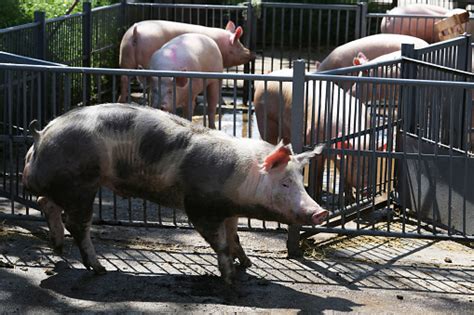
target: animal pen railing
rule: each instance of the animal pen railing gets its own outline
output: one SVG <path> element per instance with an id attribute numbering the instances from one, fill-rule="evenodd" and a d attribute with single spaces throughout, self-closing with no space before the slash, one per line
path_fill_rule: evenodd
<path id="1" fill-rule="evenodd" d="M 462 40 L 455 40 L 417 51 L 407 48 L 403 51 L 418 53 L 403 59 L 316 75 L 305 73 L 315 61 L 311 58 L 306 64 L 296 63 L 292 76 L 275 76 L 242 73 L 241 67 L 222 74 L 198 73 L 173 73 L 81 67 L 68 67 L 0 64 L 1 140 L 1 165 L 0 194 L 5 198 L 3 210 L 15 215 L 20 214 L 38 218 L 35 200 L 20 186 L 24 155 L 32 141 L 26 131 L 31 119 L 39 119 L 42 127 L 53 118 L 78 105 L 90 105 L 117 100 L 118 76 L 183 76 L 205 78 L 219 78 L 226 82 L 221 91 L 222 97 L 218 110 L 217 127 L 234 136 L 258 138 L 252 89 L 242 89 L 243 85 L 253 86 L 255 81 L 290 85 L 293 92 L 293 104 L 305 104 L 291 108 L 292 142 L 297 151 L 308 149 L 318 142 L 327 142 L 326 161 L 313 162 L 305 174 L 309 192 L 332 213 L 323 227 L 301 227 L 307 233 L 324 232 L 473 240 L 473 203 L 467 189 L 471 183 L 472 160 L 469 124 L 471 120 L 471 84 L 455 81 L 471 81 L 470 74 L 449 68 L 470 64 L 462 58 Z M 363 15 L 354 14 L 364 6 L 331 6 L 309 5 L 313 13 L 306 15 L 309 8 L 276 4 L 264 4 L 260 21 L 244 41 L 260 53 L 259 59 L 246 72 L 262 73 L 293 65 L 293 59 L 314 56 L 319 47 L 327 49 L 357 37 L 357 32 L 346 33 L 342 16 L 363 20 Z M 123 199 L 104 189 L 99 193 L 95 206 L 95 222 L 136 225 L 190 227 L 183 212 L 161 207 L 145 200 Z M 214 9 L 214 25 L 223 26 L 228 17 L 237 19 L 249 7 L 189 6 L 178 7 L 120 4 L 98 11 L 112 19 L 110 25 L 94 26 L 100 18 L 90 19 L 94 34 L 106 34 L 112 29 L 125 30 L 121 22 L 154 8 L 153 19 L 167 10 L 175 17 L 186 19 L 199 11 L 199 22 L 208 23 Z M 288 25 L 284 28 L 297 30 L 330 20 L 338 22 L 328 24 L 331 33 L 343 29 L 339 38 L 312 32 L 305 41 L 303 37 L 275 36 L 271 25 L 278 15 Z M 107 54 L 117 49 L 119 39 L 106 36 L 91 42 L 92 52 Z M 280 224 L 242 219 L 239 227 L 255 229 L 279 229 Z M 78 66 L 89 59 L 96 67 L 101 59 L 82 55 L 78 60 L 73 53 L 65 63 Z M 57 29 L 75 27 L 89 28 L 81 21 L 82 14 L 74 16 L 70 26 L 57 20 Z M 82 51 L 87 41 L 73 36 L 67 41 L 74 51 Z M 34 36 L 38 22 L 15 31 L 16 36 Z M 290 238 L 290 250 L 294 252 L 299 236 L 293 229 Z M 328 127 L 335 117 L 340 115 L 347 126 L 336 123 L 334 129 Z M 421 56 L 439 56 L 422 62 L 413 60 Z M 279 113 L 279 131 L 287 116 Z M 346 98 L 346 91 L 352 91 L 359 99 Z M 192 118 L 201 124 L 206 120 L 199 114 Z M 325 108 L 325 116 L 314 115 L 320 108 Z M 308 25 L 294 17 L 307 16 Z M 291 46 L 297 46 L 299 51 L 285 52 Z M 248 101 L 248 107 L 239 106 L 245 97 Z M 362 72 L 370 77 L 348 76 Z M 383 221 L 382 225 L 370 219 L 374 216 Z M 206 95 L 198 100 L 199 104 L 206 104 Z M 306 129 L 309 137 L 300 137 Z M 316 171 L 324 169 L 323 177 Z M 6 32 L 0 33 L 0 38 L 5 38 Z M 305 46 L 310 42 L 318 47 Z M 427 169 L 436 169 L 434 175 Z M 141 96 L 133 99 L 142 102 Z M 349 111 L 340 111 L 347 106 Z"/>
<path id="2" fill-rule="evenodd" d="M 305 232 L 328 232 L 450 239 L 472 239 L 473 202 L 467 189 L 472 179 L 472 154 L 466 149 L 470 145 L 468 125 L 472 106 L 468 99 L 458 95 L 471 95 L 472 83 L 331 75 L 305 74 L 305 63 L 297 63 L 292 76 L 280 76 L 222 73 L 187 73 L 47 66 L 0 64 L 2 74 L 0 96 L 6 106 L 1 114 L 2 122 L 1 150 L 2 162 L 1 195 L 6 198 L 4 208 L 11 214 L 38 215 L 34 199 L 22 188 L 21 179 L 24 156 L 31 142 L 26 130 L 30 120 L 38 118 L 42 127 L 54 117 L 76 106 L 71 99 L 71 76 L 103 76 L 114 82 L 119 75 L 185 76 L 209 79 L 217 78 L 235 81 L 264 81 L 277 83 L 292 82 L 294 104 L 305 104 L 291 108 L 292 141 L 296 151 L 308 149 L 321 142 L 327 143 L 326 160 L 323 164 L 312 163 L 306 174 L 309 192 L 332 213 L 323 227 L 302 227 Z M 128 224 L 189 227 L 185 214 L 179 210 L 163 208 L 145 200 L 120 198 L 103 188 L 97 198 L 94 209 L 96 221 L 109 224 Z M 233 97 L 223 100 L 218 109 L 218 128 L 234 136 L 259 137 L 254 124 L 253 103 L 246 109 L 236 108 L 236 101 L 239 97 L 235 91 Z M 390 86 L 391 94 L 380 104 L 364 104 L 356 99 L 347 99 L 341 82 Z M 245 228 L 275 229 L 282 226 L 273 223 L 254 220 L 242 220 L 240 225 Z M 381 214 L 386 224 L 382 229 L 378 224 L 364 222 L 369 214 Z M 427 67 L 442 72 L 454 70 L 408 60 L 401 63 L 415 64 L 419 68 Z M 325 171 L 319 191 L 314 188 L 320 183 L 317 171 L 323 167 Z M 112 101 L 114 96 L 91 101 L 91 104 Z M 313 137 L 301 137 L 305 124 Z M 456 139 L 452 131 L 458 128 L 459 122 L 464 122 Z M 325 114 L 317 116 L 318 109 L 325 108 Z M 304 95 L 314 95 L 311 103 Z M 437 198 L 437 192 L 450 198 Z M 434 183 L 425 177 L 436 176 Z M 192 119 L 203 124 L 198 115 Z M 348 191 L 346 183 L 354 179 Z M 435 176 L 427 169 L 437 169 Z M 414 107 L 416 114 L 413 118 L 411 112 Z M 360 122 L 367 117 L 366 124 Z"/>

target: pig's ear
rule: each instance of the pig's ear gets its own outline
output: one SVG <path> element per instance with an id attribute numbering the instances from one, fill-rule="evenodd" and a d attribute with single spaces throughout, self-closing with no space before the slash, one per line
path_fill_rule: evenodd
<path id="1" fill-rule="evenodd" d="M 353 58 L 353 65 L 355 66 L 362 65 L 368 62 L 368 58 L 366 56 L 363 52 L 359 52 L 357 56 Z"/>
<path id="2" fill-rule="evenodd" d="M 236 40 L 237 42 L 243 34 L 243 30 L 241 26 L 240 25 L 230 37 L 230 42 L 232 46 Z"/>
<path id="3" fill-rule="evenodd" d="M 141 85 L 143 89 L 147 89 L 148 79 L 146 76 L 138 76 L 136 77 L 138 81 Z M 139 64 L 137 67 L 137 69 L 142 70 L 145 68 L 141 67 L 143 66 Z"/>
<path id="4" fill-rule="evenodd" d="M 230 33 L 234 33 L 236 28 L 235 24 L 231 21 L 229 21 L 226 26 L 225 29 L 226 30 L 232 32 Z"/>
<path id="5" fill-rule="evenodd" d="M 315 71 L 317 72 L 318 71 L 321 64 L 321 62 L 319 61 L 315 61 Z"/>
<path id="6" fill-rule="evenodd" d="M 309 163 L 309 160 L 315 156 L 321 154 L 325 146 L 324 144 L 319 144 L 321 145 L 317 145 L 312 151 L 307 151 L 294 156 L 297 162 L 302 166 L 303 166 Z"/>
<path id="7" fill-rule="evenodd" d="M 273 169 L 278 169 L 286 167 L 291 158 L 290 157 L 293 153 L 291 145 L 284 145 L 282 140 L 271 153 L 265 158 L 264 162 L 261 167 L 261 173 L 267 173 Z"/>

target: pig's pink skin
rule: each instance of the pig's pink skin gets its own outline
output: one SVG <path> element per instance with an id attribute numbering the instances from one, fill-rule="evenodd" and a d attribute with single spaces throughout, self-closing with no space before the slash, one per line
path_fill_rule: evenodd
<path id="1" fill-rule="evenodd" d="M 351 94 L 359 99 L 361 102 L 366 103 L 371 101 L 375 101 L 387 98 L 397 100 L 399 96 L 399 90 L 396 85 L 368 83 L 369 84 L 361 83 L 352 85 Z M 374 70 L 367 70 L 359 74 L 359 76 L 366 76 L 373 77 L 377 74 L 381 76 L 382 72 L 384 77 L 399 78 L 400 74 L 400 70 L 398 65 L 390 66 L 378 67 L 376 72 Z M 397 51 L 380 56 L 372 60 L 370 60 L 361 53 L 363 57 L 361 58 L 354 58 L 354 62 L 357 63 L 356 59 L 360 65 L 368 65 L 397 59 L 401 57 L 401 51 Z"/>
<path id="2" fill-rule="evenodd" d="M 255 59 L 255 54 L 242 45 L 238 37 L 241 36 L 242 29 L 236 28 L 232 22 L 227 23 L 226 29 L 215 28 L 189 24 L 176 22 L 156 20 L 149 20 L 137 23 L 131 26 L 123 36 L 120 46 L 119 64 L 121 68 L 130 69 L 137 69 L 139 65 L 148 68 L 152 54 L 159 49 L 170 40 L 177 36 L 187 33 L 198 33 L 206 35 L 213 39 L 218 45 L 223 57 L 224 68 L 244 64 Z M 121 93 L 119 98 L 119 102 L 126 102 L 128 94 L 128 76 L 121 76 Z M 237 35 L 237 29 L 240 35 Z"/>
<path id="3" fill-rule="evenodd" d="M 255 86 L 254 103 L 259 131 L 262 138 L 273 144 L 279 142 L 279 121 L 280 103 L 283 107 L 283 116 L 281 130 L 281 139 L 287 144 L 291 138 L 291 120 L 292 82 L 283 82 L 280 95 L 280 83 L 275 81 L 268 81 L 266 87 L 263 81 L 257 81 Z M 332 94 L 333 99 L 331 103 L 340 105 L 339 109 L 334 108 L 331 123 L 331 137 L 337 137 L 344 129 L 345 135 L 366 129 L 370 124 L 365 105 L 349 94 L 340 91 Z M 321 107 L 318 100 L 325 100 L 327 83 L 323 81 L 309 81 L 306 88 L 309 92 L 306 103 L 313 104 L 313 87 L 316 83 L 314 122 L 315 121 L 314 129 L 319 133 L 313 136 L 313 141 L 322 142 L 326 140 L 325 136 L 327 132 L 325 124 L 325 102 Z M 361 168 L 362 158 L 357 158 L 352 155 L 347 155 L 345 161 L 349 167 L 345 167 L 346 193 L 353 188 L 367 187 L 369 170 L 367 160 L 365 164 L 365 169 Z M 308 122 L 305 134 L 306 140 L 310 144 L 311 136 L 312 107 L 310 104 L 307 116 Z M 365 143 L 368 139 L 362 139 L 360 146 L 357 138 L 344 147 L 354 149 L 366 149 L 367 147 Z M 322 183 L 323 167 L 319 167 L 318 172 L 318 178 L 316 182 L 316 192 L 321 192 Z M 292 69 L 284 69 L 270 73 L 269 75 L 282 76 L 292 76 Z M 356 125 L 354 125 L 354 117 L 348 117 L 357 108 L 357 114 Z M 324 165 L 323 156 L 318 156 L 318 165 Z M 319 116 L 322 123 L 318 124 Z M 340 168 L 340 162 L 335 164 Z M 333 85 L 336 90 L 338 85 Z"/>
<path id="4" fill-rule="evenodd" d="M 465 12 L 467 10 L 459 9 L 449 10 L 445 8 L 433 5 L 423 4 L 414 4 L 401 7 L 396 7 L 386 13 L 395 16 L 393 17 L 384 17 L 381 22 L 380 29 L 381 33 L 403 34 L 418 37 L 430 43 L 439 41 L 439 37 L 434 33 L 434 24 L 442 19 L 442 17 L 446 17 Z M 396 15 L 405 15 L 426 16 L 426 18 L 422 17 L 418 18 L 414 17 L 400 17 Z"/>
<path id="5" fill-rule="evenodd" d="M 152 55 L 149 66 L 152 70 L 175 71 L 223 72 L 223 65 L 221 53 L 217 45 L 212 39 L 205 35 L 194 33 L 187 33 L 174 38 L 167 43 Z M 204 80 L 200 78 L 182 78 L 177 78 L 175 99 L 176 103 L 176 107 L 182 107 L 183 111 L 183 116 L 187 118 L 191 117 L 195 107 L 195 102 L 197 95 L 206 89 L 207 93 L 207 105 L 209 124 L 210 128 L 215 129 L 215 118 L 216 108 L 219 100 L 220 80 L 216 79 L 206 79 L 206 86 L 204 86 Z M 161 81 L 154 77 L 152 80 L 151 92 L 152 106 L 169 112 L 173 112 L 173 104 L 174 84 L 172 78 L 161 78 Z M 192 95 L 189 94 L 189 86 L 192 82 Z M 189 103 L 191 97 L 191 112 L 189 112 Z"/>
<path id="6" fill-rule="evenodd" d="M 353 59 L 360 52 L 364 53 L 370 61 L 378 57 L 401 49 L 401 44 L 404 43 L 414 44 L 416 49 L 428 46 L 427 42 L 421 39 L 412 36 L 396 34 L 376 34 L 352 41 L 336 48 L 322 61 L 318 71 L 323 71 L 345 67 L 349 67 L 353 65 Z"/>

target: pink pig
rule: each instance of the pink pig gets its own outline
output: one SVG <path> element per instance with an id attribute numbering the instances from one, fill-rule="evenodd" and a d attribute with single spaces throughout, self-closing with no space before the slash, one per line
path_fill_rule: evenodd
<path id="1" fill-rule="evenodd" d="M 400 50 L 402 43 L 414 44 L 416 49 L 428 46 L 427 42 L 421 39 L 412 36 L 396 34 L 377 34 L 364 37 L 344 44 L 334 49 L 321 63 L 317 71 L 323 71 L 345 67 L 349 67 L 353 65 L 353 58 L 356 57 L 359 52 L 361 52 L 371 60 L 383 55 Z"/>
<path id="2" fill-rule="evenodd" d="M 365 105 L 348 93 L 338 90 L 337 85 L 329 86 L 330 82 L 309 80 L 306 86 L 307 96 L 304 102 L 308 104 L 306 131 L 304 135 L 308 144 L 313 136 L 313 141 L 323 142 L 329 138 L 344 136 L 366 130 L 370 125 L 370 118 L 368 110 Z M 287 144 L 291 138 L 292 82 L 283 82 L 280 87 L 279 81 L 268 81 L 265 86 L 264 81 L 258 81 L 255 86 L 254 103 L 259 131 L 262 138 L 275 145 L 279 140 L 279 128 L 281 128 L 281 138 Z M 347 155 L 342 166 L 340 162 L 335 163 L 337 167 L 345 172 L 345 185 L 346 197 L 348 201 L 352 200 L 352 188 L 361 189 L 368 186 L 369 182 L 370 166 L 367 159 L 362 156 L 354 155 Z M 356 150 L 367 150 L 369 137 L 356 138 L 335 144 L 337 148 Z M 323 167 L 318 167 L 318 171 L 316 183 L 316 191 L 320 193 L 323 181 Z M 292 75 L 292 69 L 283 69 L 268 74 L 278 76 Z M 324 165 L 324 156 L 318 156 L 318 165 Z M 332 108 L 329 112 L 333 114 L 328 118 L 327 105 Z M 283 126 L 279 127 L 280 113 L 282 113 L 281 122 Z M 303 104 L 294 104 L 298 106 L 303 106 Z M 329 129 L 326 122 L 330 124 Z M 339 156 L 334 157 L 339 160 Z"/>
<path id="3" fill-rule="evenodd" d="M 255 59 L 255 54 L 241 44 L 239 40 L 243 34 L 243 30 L 240 26 L 236 28 L 235 24 L 230 20 L 225 29 L 215 28 L 176 22 L 157 20 L 149 20 L 137 23 L 130 27 L 124 35 L 121 42 L 120 51 L 119 64 L 121 68 L 132 69 L 137 69 L 139 64 L 148 69 L 152 54 L 159 49 L 170 40 L 177 36 L 187 33 L 198 33 L 206 35 L 213 39 L 217 44 L 222 54 L 224 67 L 229 67 L 244 64 Z M 121 92 L 118 102 L 126 102 L 128 94 L 128 76 L 121 76 Z"/>
<path id="4" fill-rule="evenodd" d="M 389 99 L 398 100 L 399 94 L 399 85 L 391 84 L 362 83 L 360 82 L 353 85 L 351 89 L 351 94 L 356 97 L 362 102 L 366 103 L 371 102 L 375 102 L 385 98 Z M 362 71 L 358 76 L 367 76 L 371 77 L 380 76 L 390 78 L 400 78 L 400 63 L 395 63 L 392 65 L 387 65 L 383 67 L 375 67 L 377 68 Z M 355 66 L 360 65 L 367 65 L 385 62 L 394 61 L 401 58 L 401 51 L 397 51 L 380 56 L 372 60 L 366 57 L 364 53 L 359 52 L 357 56 L 353 58 L 353 63 Z"/>
<path id="5" fill-rule="evenodd" d="M 221 53 L 216 43 L 206 35 L 193 33 L 187 33 L 174 38 L 153 54 L 150 61 L 150 69 L 168 71 L 188 71 L 211 72 L 223 72 L 223 63 Z M 151 97 L 151 106 L 157 108 L 170 112 L 172 112 L 175 105 L 183 109 L 183 116 L 187 118 L 191 117 L 195 107 L 196 96 L 206 88 L 207 96 L 209 127 L 215 130 L 215 118 L 216 108 L 219 101 L 220 84 L 220 80 L 216 79 L 208 79 L 180 77 L 176 77 L 175 81 L 170 77 L 161 77 L 163 78 L 152 77 L 150 89 Z M 189 102 L 191 102 L 191 113 L 189 110 Z M 190 92 L 190 83 L 192 86 Z"/>
<path id="6" fill-rule="evenodd" d="M 460 14 L 468 12 L 463 9 L 457 9 L 449 10 L 445 8 L 433 5 L 425 4 L 413 4 L 401 7 L 396 7 L 386 13 L 393 16 L 387 16 L 382 19 L 380 27 L 381 34 L 382 33 L 403 34 L 418 37 L 430 43 L 439 41 L 439 38 L 435 31 L 434 25 L 444 17 L 448 17 L 454 14 Z M 415 17 L 407 16 L 403 17 L 400 15 L 410 15 Z"/>

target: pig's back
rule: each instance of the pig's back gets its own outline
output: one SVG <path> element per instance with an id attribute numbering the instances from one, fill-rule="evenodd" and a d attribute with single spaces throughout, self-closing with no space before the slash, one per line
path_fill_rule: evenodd
<path id="1" fill-rule="evenodd" d="M 222 72 L 223 66 L 222 55 L 215 41 L 206 35 L 195 33 L 186 33 L 174 38 L 167 43 L 159 50 L 152 55 L 150 68 L 164 70 L 174 70 L 178 71 L 182 70 L 191 71 Z"/>
<path id="2" fill-rule="evenodd" d="M 369 59 L 374 59 L 380 56 L 400 50 L 402 43 L 414 44 L 416 49 L 417 48 L 427 47 L 428 43 L 421 39 L 413 36 L 397 34 L 378 34 L 365 37 L 349 42 L 334 49 L 322 62 L 318 70 L 318 71 L 322 71 L 344 67 L 352 66 L 353 59 L 359 52 L 363 52 Z"/>

